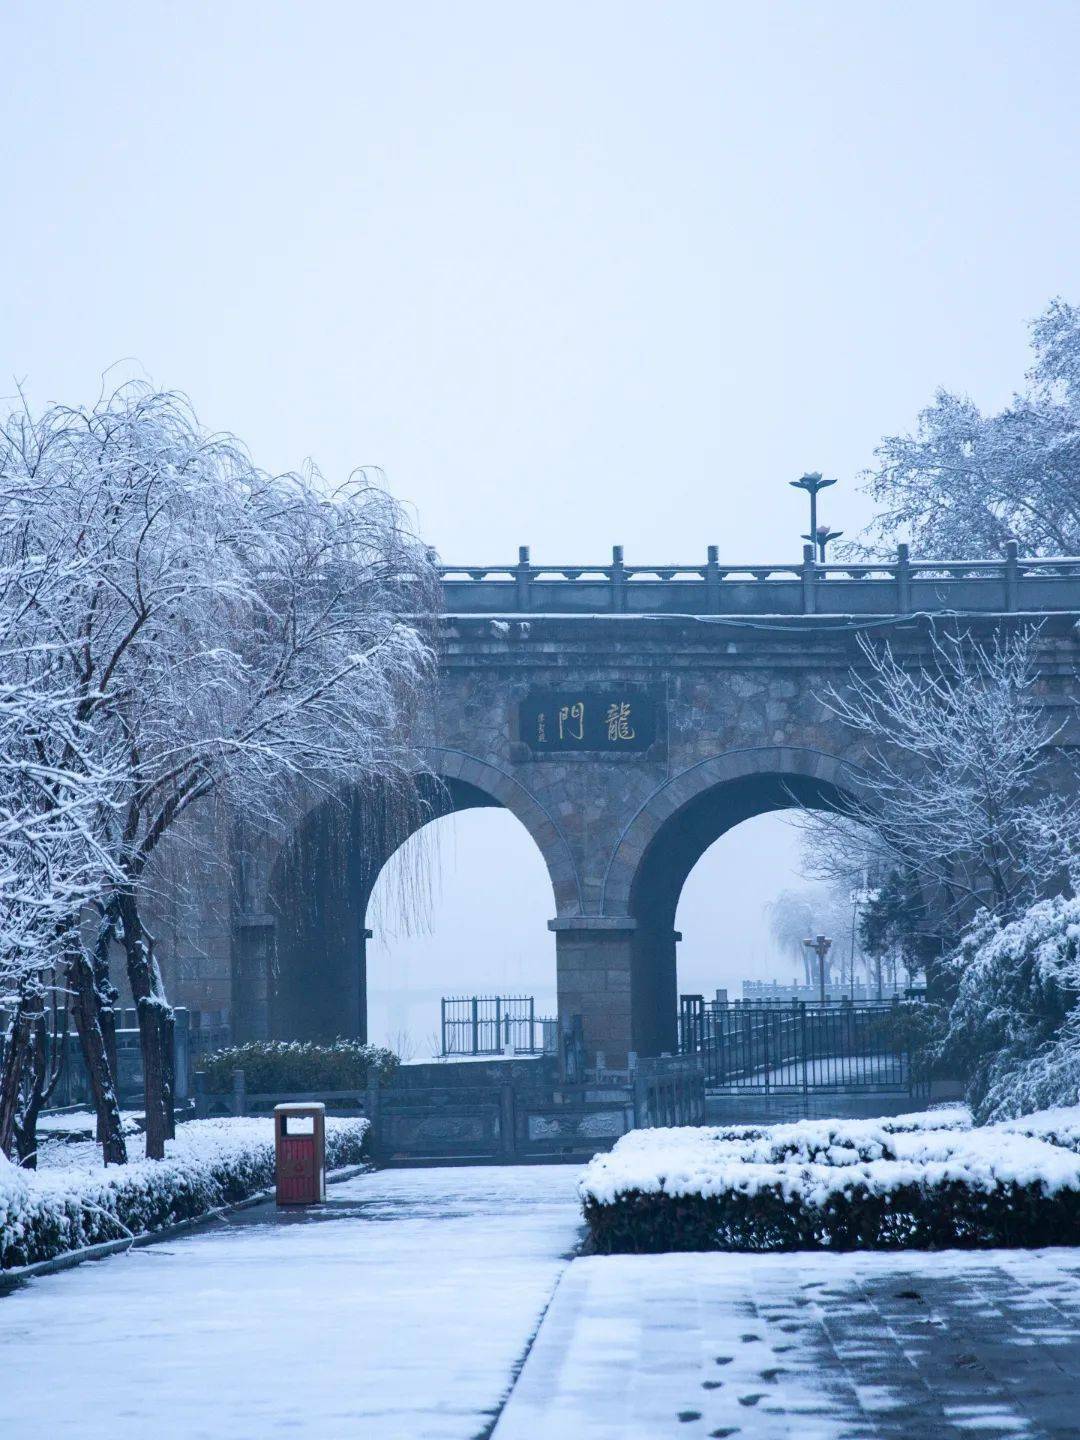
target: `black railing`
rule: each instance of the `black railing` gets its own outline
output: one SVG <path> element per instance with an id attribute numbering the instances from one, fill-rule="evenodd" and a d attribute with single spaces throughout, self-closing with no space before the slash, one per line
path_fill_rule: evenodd
<path id="1" fill-rule="evenodd" d="M 908 1053 L 899 1034 L 895 1006 L 888 1004 L 811 1005 L 797 1001 L 788 1006 L 709 1005 L 696 996 L 683 996 L 680 1008 L 680 1051 L 702 1057 L 708 1089 L 728 1093 L 784 1093 L 884 1091 L 912 1092 L 915 1082 Z"/>
<path id="2" fill-rule="evenodd" d="M 720 563 L 718 546 L 708 546 L 707 562 L 686 565 L 626 563 L 621 545 L 614 547 L 610 565 L 534 564 L 528 547 L 520 547 L 516 564 L 440 566 L 445 614 L 574 613 L 834 615 L 867 614 L 1065 612 L 1080 611 L 1080 557 L 1021 559 L 1015 542 L 1007 542 L 1005 559 L 974 561 L 912 561 L 906 545 L 899 546 L 895 559 L 865 564 L 818 562 L 808 544 L 800 562 L 737 564 Z"/>
<path id="3" fill-rule="evenodd" d="M 443 997 L 441 1004 L 441 1052 L 443 1056 L 494 1055 L 509 1051 L 520 1054 L 557 1053 L 557 1021 L 552 1017 L 537 1016 L 533 996 Z"/>

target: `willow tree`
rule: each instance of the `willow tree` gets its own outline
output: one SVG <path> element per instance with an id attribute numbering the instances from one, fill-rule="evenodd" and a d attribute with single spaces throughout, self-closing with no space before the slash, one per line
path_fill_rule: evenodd
<path id="1" fill-rule="evenodd" d="M 87 409 L 53 407 L 37 418 L 24 410 L 10 420 L 4 466 L 8 492 L 24 502 L 40 548 L 62 559 L 70 582 L 50 600 L 44 620 L 80 699 L 79 719 L 97 752 L 120 764 L 111 791 L 97 811 L 96 838 L 109 858 L 97 905 L 99 921 L 92 959 L 99 1009 L 109 1010 L 108 954 L 113 940 L 121 942 L 139 1022 L 145 1088 L 147 1156 L 160 1159 L 171 1126 L 170 1009 L 144 915 L 143 885 L 151 859 L 182 818 L 217 794 L 270 823 L 306 790 L 378 781 L 408 787 L 419 768 L 409 740 L 418 695 L 433 674 L 428 624 L 435 607 L 432 559 L 384 488 L 362 472 L 332 491 L 317 472 L 273 477 L 258 469 L 234 437 L 203 432 L 184 398 L 137 385 L 124 387 Z"/>

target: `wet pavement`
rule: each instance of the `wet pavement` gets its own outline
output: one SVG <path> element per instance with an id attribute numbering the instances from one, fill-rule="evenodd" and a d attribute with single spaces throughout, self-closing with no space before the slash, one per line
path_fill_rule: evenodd
<path id="1" fill-rule="evenodd" d="M 1058 1250 L 829 1255 L 680 1255 L 579 1258 L 564 1274 L 493 1440 L 585 1434 L 592 1440 L 653 1440 L 659 1437 L 797 1437 L 801 1440 L 930 1440 L 966 1436 L 1080 1437 L 1080 1251 Z"/>

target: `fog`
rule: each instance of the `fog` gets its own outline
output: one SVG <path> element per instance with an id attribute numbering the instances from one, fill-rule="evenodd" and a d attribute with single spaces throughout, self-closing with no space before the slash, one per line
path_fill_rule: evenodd
<path id="1" fill-rule="evenodd" d="M 368 946 L 369 1037 L 422 1057 L 438 1049 L 439 1001 L 442 995 L 533 996 L 537 1015 L 555 1015 L 555 944 L 545 924 L 555 914 L 552 892 L 539 851 L 519 821 L 507 811 L 483 808 L 439 819 L 396 854 L 380 876 L 368 918 L 374 934 Z M 781 812 L 744 821 L 713 844 L 688 877 L 677 912 L 679 989 L 684 992 L 710 994 L 720 986 L 737 999 L 743 979 L 803 980 L 791 957 L 778 952 L 769 935 L 766 906 L 779 889 L 799 883 L 800 834 Z M 407 927 L 395 919 L 394 895 L 400 887 L 393 872 L 400 866 L 428 871 L 431 897 L 417 920 Z"/>
<path id="2" fill-rule="evenodd" d="M 541 8 L 490 2 L 132 4 L 10 1 L 0 21 L 7 66 L 0 101 L 6 191 L 0 374 L 32 402 L 85 400 L 129 374 L 187 391 L 206 425 L 239 433 L 263 466 L 284 470 L 313 457 L 332 482 L 361 464 L 377 465 L 448 562 L 486 564 L 510 560 L 524 543 L 542 563 L 601 563 L 617 542 L 630 562 L 689 563 L 716 542 L 722 561 L 780 562 L 798 556 L 805 500 L 785 482 L 811 468 L 839 477 L 821 517 L 851 536 L 869 517 L 855 483 L 881 435 L 906 429 L 940 383 L 968 392 L 985 407 L 1006 401 L 1025 366 L 1026 323 L 1056 293 L 1080 299 L 1080 118 L 1075 96 L 1080 10 L 1074 3 L 722 3 L 552 0 Z M 373 944 L 373 986 L 419 993 L 515 987 L 552 995 L 551 898 L 535 852 L 506 815 L 462 816 L 430 936 Z M 691 876 L 680 913 L 683 988 L 708 989 L 772 966 L 760 906 L 791 881 L 794 841 L 776 818 L 732 832 Z M 373 1027 L 429 1032 L 438 1010 L 402 1017 L 383 1001 Z"/>

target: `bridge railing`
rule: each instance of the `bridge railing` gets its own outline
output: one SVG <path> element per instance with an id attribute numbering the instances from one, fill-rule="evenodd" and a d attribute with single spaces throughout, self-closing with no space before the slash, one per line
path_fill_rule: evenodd
<path id="1" fill-rule="evenodd" d="M 897 1023 L 896 1003 L 811 1005 L 798 1000 L 786 1006 L 686 1005 L 702 997 L 684 995 L 680 1013 L 680 1053 L 700 1058 L 709 1090 L 719 1093 L 744 1094 L 885 1091 L 914 1094 L 919 1085 Z"/>
<path id="2" fill-rule="evenodd" d="M 639 614 L 766 615 L 959 613 L 1080 612 L 1080 557 L 1020 558 L 1016 541 L 1009 541 L 1004 559 L 980 561 L 912 561 L 906 545 L 899 545 L 895 560 L 864 563 L 818 563 L 809 544 L 804 546 L 802 563 L 746 564 L 720 563 L 717 545 L 708 547 L 706 563 L 685 565 L 626 563 L 622 546 L 615 546 L 610 565 L 533 564 L 528 547 L 520 547 L 517 564 L 440 567 L 446 614 L 548 613 L 553 614 L 635 613 Z"/>

